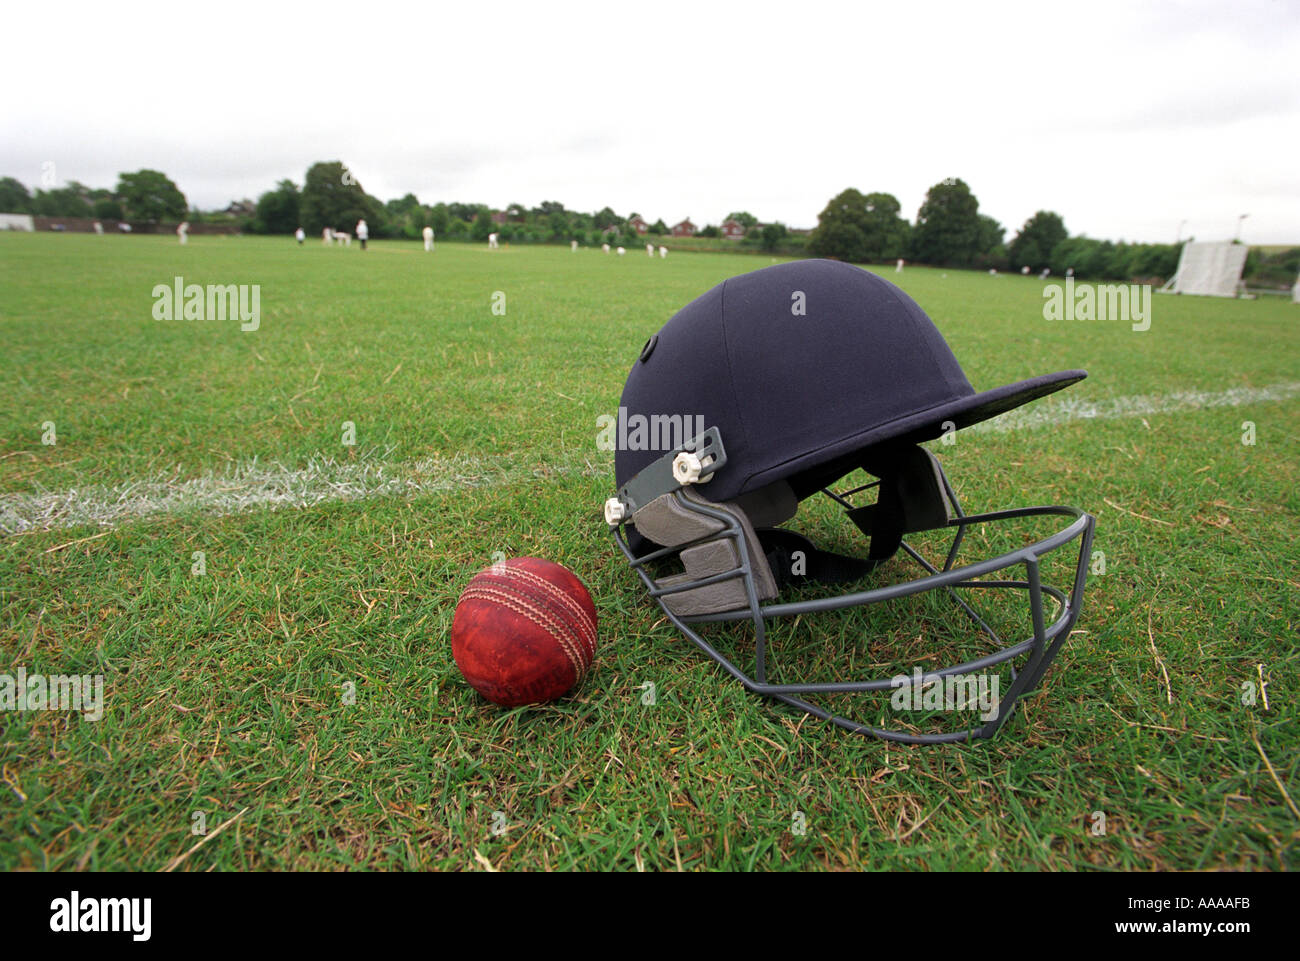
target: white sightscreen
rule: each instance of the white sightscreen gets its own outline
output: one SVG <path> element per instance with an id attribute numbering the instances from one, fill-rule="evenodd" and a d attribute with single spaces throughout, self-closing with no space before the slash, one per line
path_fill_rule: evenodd
<path id="1" fill-rule="evenodd" d="M 1249 248 L 1244 244 L 1200 242 L 1184 244 L 1178 270 L 1173 283 L 1173 292 L 1178 293 L 1231 297 L 1236 295 Z"/>
<path id="2" fill-rule="evenodd" d="M 11 230 L 34 231 L 34 223 L 32 215 L 7 213 L 0 213 L 0 230 Z"/>

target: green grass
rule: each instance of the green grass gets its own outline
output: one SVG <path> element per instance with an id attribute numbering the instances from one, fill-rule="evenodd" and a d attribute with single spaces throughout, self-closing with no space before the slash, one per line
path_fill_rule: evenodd
<path id="1" fill-rule="evenodd" d="M 1295 867 L 1300 822 L 1277 784 L 1299 798 L 1296 711 L 1300 398 L 995 433 L 964 433 L 939 452 L 968 511 L 1063 501 L 1095 512 L 1107 573 L 1091 578 L 1079 628 L 1045 679 L 994 741 L 956 747 L 905 748 L 847 734 L 749 695 L 667 626 L 616 554 L 599 513 L 613 486 L 611 455 L 596 449 L 596 415 L 614 410 L 626 372 L 646 338 L 678 308 L 722 279 L 764 265 L 768 258 L 703 254 L 660 259 L 530 247 L 497 251 L 447 244 L 428 257 L 416 244 L 384 243 L 343 251 L 270 239 L 29 236 L 0 235 L 0 495 L 116 489 L 147 479 L 223 476 L 237 464 L 371 463 L 427 482 L 410 493 L 222 515 L 192 507 L 101 528 L 67 527 L 0 537 L 0 671 L 104 674 L 107 709 L 98 723 L 55 711 L 0 714 L 0 868 L 160 869 L 192 848 L 192 812 L 204 811 L 210 836 L 178 869 L 777 869 L 1283 869 Z M 897 279 L 935 319 L 978 389 L 1077 365 L 1093 375 L 1068 393 L 1089 401 L 1300 382 L 1300 308 L 1280 302 L 1156 297 L 1151 331 L 1134 334 L 1126 322 L 1044 322 L 1038 280 L 910 268 Z M 592 589 L 602 624 L 596 668 L 575 695 L 547 707 L 501 711 L 466 687 L 451 660 L 448 631 L 459 590 L 497 552 L 545 556 L 571 567 Z M 923 603 L 803 623 L 789 652 L 815 671 L 912 663 L 947 638 L 942 612 Z M 151 289 L 179 274 L 188 282 L 261 284 L 261 329 L 243 334 L 236 322 L 153 321 Z M 1242 705 L 1241 686 L 1264 674 L 1270 707 Z M 834 542 L 827 511 L 813 511 L 809 526 Z M 1085 818 L 1106 811 L 1106 836 L 1092 836 Z M 205 552 L 207 575 L 190 576 L 193 551 Z M 357 446 L 341 445 L 343 422 L 356 423 Z M 44 422 L 56 423 L 57 444 L 41 444 Z M 491 313 L 494 291 L 506 294 L 505 316 Z M 656 684 L 657 704 L 642 705 L 644 682 Z M 1255 423 L 1256 444 L 1240 443 L 1245 420 Z M 806 816 L 806 835 L 791 832 L 793 812 Z M 905 576 L 896 561 L 880 577 Z"/>

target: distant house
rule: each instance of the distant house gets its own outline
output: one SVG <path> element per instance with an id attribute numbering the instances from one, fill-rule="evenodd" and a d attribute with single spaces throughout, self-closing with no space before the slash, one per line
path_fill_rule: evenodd
<path id="1" fill-rule="evenodd" d="M 509 220 L 508 212 L 503 211 L 499 211 L 491 214 L 491 221 L 498 226 L 506 224 Z"/>
<path id="2" fill-rule="evenodd" d="M 233 217 L 248 216 L 253 216 L 256 211 L 256 204 L 250 199 L 245 199 L 240 201 L 232 201 L 228 207 L 223 211 L 225 214 Z"/>
<path id="3" fill-rule="evenodd" d="M 722 235 L 726 238 L 731 239 L 741 239 L 745 236 L 746 230 L 744 226 L 739 222 L 733 219 L 727 219 L 721 226 Z"/>
<path id="4" fill-rule="evenodd" d="M 671 232 L 672 236 L 679 237 L 690 237 L 696 235 L 697 227 L 687 218 L 672 227 Z"/>
<path id="5" fill-rule="evenodd" d="M 639 235 L 643 235 L 647 233 L 649 226 L 638 214 L 629 219 L 628 223 Z"/>

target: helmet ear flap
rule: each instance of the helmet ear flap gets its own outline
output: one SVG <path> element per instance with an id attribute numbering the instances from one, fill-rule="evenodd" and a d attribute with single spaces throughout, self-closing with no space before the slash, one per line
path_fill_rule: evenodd
<path id="1" fill-rule="evenodd" d="M 708 584 L 664 593 L 660 598 L 666 608 L 676 616 L 691 616 L 743 609 L 749 605 L 746 580 L 739 572 L 742 566 L 737 541 L 746 554 L 758 601 L 771 600 L 777 596 L 777 584 L 746 511 L 736 503 L 718 503 L 707 500 L 691 487 L 658 496 L 632 514 L 638 533 L 657 544 L 669 547 L 691 544 L 680 551 L 679 558 L 686 572 L 657 578 L 658 588 L 674 588 L 733 571 L 738 576 Z M 740 536 L 723 536 L 728 529 L 738 529 Z M 728 521 L 713 515 L 724 514 Z"/>
<path id="2" fill-rule="evenodd" d="M 880 478 L 878 499 L 875 504 L 852 509 L 846 512 L 855 525 L 870 538 L 869 559 L 879 562 L 887 559 L 897 552 L 905 534 L 946 527 L 957 512 L 950 496 L 947 479 L 937 458 L 925 448 L 909 445 L 884 452 L 874 451 L 862 462 L 865 470 Z"/>

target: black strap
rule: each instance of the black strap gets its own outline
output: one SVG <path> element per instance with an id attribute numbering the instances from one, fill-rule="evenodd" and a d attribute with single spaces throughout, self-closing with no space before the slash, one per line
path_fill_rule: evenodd
<path id="1" fill-rule="evenodd" d="M 857 581 L 897 553 L 906 534 L 944 527 L 952 514 L 939 461 L 925 450 L 912 444 L 875 451 L 861 465 L 880 479 L 876 504 L 847 509 L 848 518 L 870 539 L 866 558 L 846 556 L 818 549 L 809 539 L 795 532 L 776 528 L 757 531 L 778 587 L 800 583 L 844 584 Z"/>
<path id="2" fill-rule="evenodd" d="M 858 581 L 881 563 L 880 559 L 858 558 L 819 549 L 807 538 L 796 532 L 773 527 L 756 531 L 771 570 L 779 588 L 813 582 L 824 584 L 845 584 Z"/>
<path id="3" fill-rule="evenodd" d="M 948 524 L 952 511 L 940 465 L 934 456 L 922 448 L 910 445 L 876 452 L 862 466 L 880 479 L 876 504 L 847 510 L 848 517 L 870 539 L 869 558 L 881 563 L 898 552 L 905 534 L 941 528 Z"/>
<path id="4" fill-rule="evenodd" d="M 868 557 L 877 564 L 882 563 L 894 555 L 901 545 L 904 531 L 901 525 L 897 523 L 898 513 L 889 509 L 889 487 L 882 483 L 879 503 L 848 510 L 847 515 L 863 534 L 867 535 L 869 539 Z"/>

